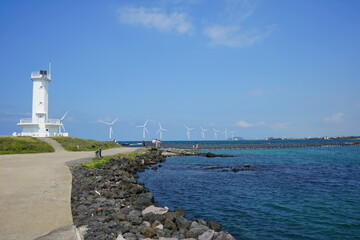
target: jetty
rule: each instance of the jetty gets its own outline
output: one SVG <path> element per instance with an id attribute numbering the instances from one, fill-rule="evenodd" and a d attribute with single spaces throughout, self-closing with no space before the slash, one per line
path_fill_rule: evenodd
<path id="1" fill-rule="evenodd" d="M 360 146 L 360 142 L 278 142 L 270 143 L 272 142 L 262 143 L 233 143 L 225 144 L 227 143 L 217 144 L 211 144 L 198 142 L 198 147 L 193 143 L 167 143 L 162 143 L 162 148 L 186 149 L 191 150 L 231 150 L 254 149 L 272 149 L 295 148 L 308 148 L 329 147 L 352 146 Z M 155 147 L 155 145 L 147 142 L 146 145 L 148 147 Z"/>

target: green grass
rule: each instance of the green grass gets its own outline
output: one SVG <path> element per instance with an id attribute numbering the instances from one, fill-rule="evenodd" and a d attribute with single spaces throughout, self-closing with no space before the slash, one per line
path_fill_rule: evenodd
<path id="1" fill-rule="evenodd" d="M 147 152 L 149 150 L 143 150 L 143 151 L 127 153 L 123 153 L 109 156 L 104 157 L 100 159 L 95 158 L 92 160 L 80 166 L 84 167 L 84 166 L 92 168 L 95 167 L 101 167 L 104 163 L 109 162 L 110 159 L 115 158 L 122 158 L 135 159 L 137 155 L 138 156 L 141 155 Z"/>
<path id="2" fill-rule="evenodd" d="M 121 147 L 122 146 L 118 144 L 113 142 L 104 142 L 93 140 L 87 139 L 83 139 L 71 137 L 53 137 L 51 138 L 55 140 L 59 143 L 68 151 L 94 151 L 98 149 L 98 148 L 102 146 L 103 148 L 102 147 L 103 150 L 113 148 Z"/>
<path id="3" fill-rule="evenodd" d="M 1 136 L 0 139 L 0 154 L 17 154 L 34 153 L 55 152 L 54 148 L 50 145 L 42 141 L 32 137 L 28 137 L 24 136 L 19 137 Z"/>

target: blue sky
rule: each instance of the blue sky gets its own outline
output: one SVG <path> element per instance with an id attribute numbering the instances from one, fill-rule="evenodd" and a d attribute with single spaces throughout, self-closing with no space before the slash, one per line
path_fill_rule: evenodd
<path id="1" fill-rule="evenodd" d="M 0 135 L 9 135 L 21 129 L 15 125 L 20 118 L 30 117 L 32 94 L 31 72 L 47 68 L 50 59 L 52 63 L 52 81 L 49 86 L 49 113 L 51 118 L 60 118 L 65 112 L 70 111 L 63 123 L 71 136 L 103 140 L 108 138 L 108 127 L 98 120 L 110 121 L 119 118 L 114 127 L 114 137 L 119 140 L 141 140 L 141 130 L 134 127 L 144 123 L 148 119 L 149 138 L 157 137 L 158 121 L 169 131 L 164 134 L 164 140 L 186 140 L 185 125 L 196 128 L 192 133 L 192 139 L 201 139 L 200 127 L 235 130 L 235 135 L 245 138 L 329 136 L 360 135 L 360 1 L 354 0 L 221 0 L 163 0 L 143 1 L 125 0 L 121 1 L 109 0 L 87 1 L 5 0 L 0 2 L 0 67 L 1 73 L 0 108 Z M 207 132 L 206 139 L 214 139 L 213 132 Z"/>

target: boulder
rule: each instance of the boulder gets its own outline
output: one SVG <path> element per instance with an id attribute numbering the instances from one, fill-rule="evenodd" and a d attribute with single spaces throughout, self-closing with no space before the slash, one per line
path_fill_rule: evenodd
<path id="1" fill-rule="evenodd" d="M 177 228 L 176 224 L 172 221 L 168 219 L 165 219 L 164 224 L 164 228 L 168 229 L 172 231 L 176 231 L 177 229 Z"/>
<path id="2" fill-rule="evenodd" d="M 148 213 L 160 214 L 164 214 L 168 212 L 169 208 L 168 210 L 168 207 L 160 208 L 161 207 L 156 207 L 152 205 L 148 207 L 143 210 L 142 213 L 144 215 Z"/>
<path id="3" fill-rule="evenodd" d="M 193 238 L 197 239 L 198 237 L 204 233 L 209 230 L 209 228 L 205 226 L 201 225 L 200 225 L 197 227 L 192 228 L 184 235 L 188 238 Z"/>
<path id="4" fill-rule="evenodd" d="M 133 233 L 126 233 L 122 236 L 126 239 L 124 240 L 137 240 L 137 238 L 135 234 Z"/>
<path id="5" fill-rule="evenodd" d="M 198 237 L 198 240 L 212 240 L 214 236 L 214 230 L 208 229 L 210 230 L 208 230 L 202 234 Z"/>
<path id="6" fill-rule="evenodd" d="M 174 212 L 168 212 L 164 214 L 165 219 L 167 219 L 171 221 L 174 221 L 176 216 L 178 215 Z"/>
<path id="7" fill-rule="evenodd" d="M 127 220 L 131 223 L 135 225 L 138 225 L 142 223 L 141 212 L 136 210 L 132 210 L 127 216 Z"/>
<path id="8" fill-rule="evenodd" d="M 221 232 L 213 239 L 216 240 L 235 240 L 235 238 L 230 234 L 225 232 Z"/>
<path id="9" fill-rule="evenodd" d="M 185 230 L 189 229 L 190 226 L 192 222 L 181 216 L 176 216 L 175 218 L 175 222 L 178 228 L 181 229 Z"/>
<path id="10" fill-rule="evenodd" d="M 151 238 L 156 235 L 157 231 L 157 229 L 156 228 L 148 227 L 143 227 L 142 229 L 141 227 L 140 233 L 146 237 Z"/>
<path id="11" fill-rule="evenodd" d="M 208 226 L 211 230 L 212 229 L 216 232 L 220 232 L 222 229 L 222 225 L 218 222 L 214 221 L 210 221 L 208 222 Z"/>
<path id="12" fill-rule="evenodd" d="M 116 239 L 117 240 L 125 240 L 125 239 L 122 234 L 119 234 Z"/>

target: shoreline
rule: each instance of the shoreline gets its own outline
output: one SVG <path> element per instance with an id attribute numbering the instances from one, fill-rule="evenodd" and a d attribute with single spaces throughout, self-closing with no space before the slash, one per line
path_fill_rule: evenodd
<path id="1" fill-rule="evenodd" d="M 73 220 L 77 228 L 86 229 L 85 239 L 114 239 L 118 240 L 157 239 L 167 239 L 171 238 L 172 240 L 188 238 L 202 240 L 233 240 L 235 239 L 231 234 L 221 231 L 222 225 L 214 221 L 205 221 L 201 219 L 195 220 L 190 220 L 185 217 L 185 213 L 183 209 L 177 209 L 171 211 L 166 207 L 155 207 L 153 194 L 144 187 L 144 184 L 137 181 L 137 173 L 149 169 L 152 165 L 166 161 L 166 158 L 170 156 L 184 156 L 195 155 L 209 157 L 230 157 L 227 155 L 219 155 L 203 153 L 197 153 L 176 149 L 166 149 L 162 150 L 152 149 L 150 151 L 133 159 L 121 158 L 113 158 L 101 167 L 95 168 L 83 168 L 72 165 L 69 166 L 73 177 L 72 185 L 71 204 Z"/>

